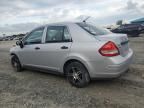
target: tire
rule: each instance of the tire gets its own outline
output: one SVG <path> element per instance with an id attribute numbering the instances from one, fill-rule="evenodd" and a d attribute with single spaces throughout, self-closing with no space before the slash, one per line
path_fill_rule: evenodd
<path id="1" fill-rule="evenodd" d="M 73 62 L 67 65 L 66 70 L 66 72 L 67 78 L 70 84 L 76 87 L 81 88 L 82 88 L 88 85 L 90 81 L 90 77 L 88 72 L 84 65 L 79 62 L 75 61 L 77 62 Z"/>
<path id="2" fill-rule="evenodd" d="M 12 66 L 16 72 L 21 72 L 22 71 L 22 67 L 20 62 L 17 56 L 15 55 L 14 54 L 11 58 L 11 62 Z"/>

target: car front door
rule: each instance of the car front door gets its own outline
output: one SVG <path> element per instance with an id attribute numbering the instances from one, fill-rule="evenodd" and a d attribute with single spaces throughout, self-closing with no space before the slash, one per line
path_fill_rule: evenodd
<path id="1" fill-rule="evenodd" d="M 41 67 L 51 69 L 49 70 L 59 71 L 60 69 L 61 64 L 64 62 L 65 58 L 69 55 L 70 49 L 72 42 L 71 35 L 70 37 L 69 29 L 65 26 L 48 26 L 47 29 L 45 40 L 45 44 L 43 44 L 40 51 L 41 51 L 41 55 L 42 57 L 39 62 L 41 63 Z"/>
<path id="2" fill-rule="evenodd" d="M 20 49 L 19 53 L 20 59 L 21 60 L 23 65 L 26 66 L 38 66 L 40 65 L 39 61 L 41 57 L 39 56 L 41 56 L 40 53 L 40 48 L 42 44 L 42 38 L 44 34 L 45 27 L 41 27 L 39 28 L 38 28 L 34 30 L 23 39 L 24 47 Z"/>

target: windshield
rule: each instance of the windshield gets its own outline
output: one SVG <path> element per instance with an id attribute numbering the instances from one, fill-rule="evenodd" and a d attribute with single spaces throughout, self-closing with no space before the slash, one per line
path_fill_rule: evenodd
<path id="1" fill-rule="evenodd" d="M 104 35 L 112 33 L 108 30 L 103 28 L 98 27 L 85 23 L 75 23 L 78 25 L 86 31 L 91 34 L 95 36 L 100 35 Z"/>

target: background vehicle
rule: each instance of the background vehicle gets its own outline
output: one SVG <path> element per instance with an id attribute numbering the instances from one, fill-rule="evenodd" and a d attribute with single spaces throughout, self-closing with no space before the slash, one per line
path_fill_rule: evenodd
<path id="1" fill-rule="evenodd" d="M 14 47 L 10 50 L 11 56 L 11 61 L 12 65 L 16 71 L 20 71 L 24 68 L 34 67 L 32 68 L 45 71 L 50 70 L 52 71 L 47 71 L 52 73 L 56 72 L 66 75 L 69 82 L 73 85 L 77 87 L 82 87 L 87 86 L 91 79 L 96 78 L 111 78 L 119 76 L 127 70 L 132 59 L 133 51 L 129 48 L 127 35 L 123 34 L 114 34 L 107 30 L 88 24 L 85 22 L 78 23 L 61 23 L 51 24 L 39 27 L 30 32 L 23 40 L 17 42 L 18 46 Z"/>
<path id="2" fill-rule="evenodd" d="M 122 25 L 115 29 L 111 30 L 112 32 L 117 33 L 122 33 L 132 36 L 140 36 L 138 35 L 144 32 L 144 24 L 125 24 L 123 25 Z"/>
<path id="3" fill-rule="evenodd" d="M 0 37 L 0 41 L 4 40 L 3 39 L 3 37 Z"/>

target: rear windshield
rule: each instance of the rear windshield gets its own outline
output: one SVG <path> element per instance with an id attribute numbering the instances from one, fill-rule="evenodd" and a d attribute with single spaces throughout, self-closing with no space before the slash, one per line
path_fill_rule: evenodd
<path id="1" fill-rule="evenodd" d="M 103 28 L 97 27 L 93 25 L 85 23 L 75 23 L 78 25 L 83 29 L 89 33 L 95 36 L 100 35 L 104 35 L 112 33 L 108 30 Z"/>

